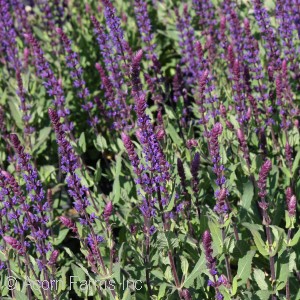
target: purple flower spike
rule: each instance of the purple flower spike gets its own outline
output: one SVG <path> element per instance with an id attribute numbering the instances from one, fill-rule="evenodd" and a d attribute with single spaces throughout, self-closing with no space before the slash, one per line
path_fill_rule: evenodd
<path id="1" fill-rule="evenodd" d="M 184 75 L 187 77 L 187 84 L 194 84 L 196 80 L 198 67 L 196 58 L 197 58 L 196 50 L 194 46 L 195 40 L 195 36 L 193 27 L 191 25 L 191 16 L 189 15 L 188 6 L 184 3 L 183 14 L 181 17 L 177 8 L 175 11 L 177 19 L 177 29 L 179 32 L 179 47 L 182 57 L 181 61 L 184 67 L 183 68 Z"/>
<path id="2" fill-rule="evenodd" d="M 280 59 L 280 49 L 276 40 L 275 33 L 274 29 L 272 27 L 270 22 L 270 18 L 265 7 L 263 7 L 263 4 L 261 0 L 252 0 L 252 1 L 254 8 L 254 13 L 255 17 L 260 29 L 262 36 L 265 41 L 265 46 L 267 53 L 267 58 L 271 67 L 275 70 L 279 69 L 281 64 Z"/>
<path id="3" fill-rule="evenodd" d="M 26 39 L 33 48 L 34 58 L 35 65 L 37 70 L 37 74 L 44 80 L 43 84 L 47 91 L 49 96 L 54 98 L 53 105 L 58 108 L 58 115 L 65 118 L 64 129 L 68 131 L 72 129 L 72 124 L 68 124 L 66 117 L 69 113 L 69 110 L 65 108 L 65 100 L 63 91 L 61 83 L 55 76 L 53 72 L 50 67 L 49 63 L 45 60 L 43 52 L 38 42 L 30 32 L 24 35 Z"/>
<path id="4" fill-rule="evenodd" d="M 37 171 L 30 162 L 30 155 L 24 152 L 24 148 L 21 144 L 17 135 L 15 134 L 11 134 L 10 139 L 13 146 L 16 152 L 18 159 L 17 163 L 21 170 L 22 170 L 22 174 L 23 178 L 26 183 L 26 190 L 30 193 L 29 196 L 31 200 L 36 213 L 40 214 L 40 220 L 41 224 L 45 224 L 49 219 L 43 213 L 49 210 L 48 204 L 45 200 L 45 193 L 42 187 L 42 183 L 38 178 L 38 173 Z"/>
<path id="5" fill-rule="evenodd" d="M 121 134 L 123 135 L 121 135 L 124 146 L 127 152 L 132 165 L 134 168 L 134 172 L 139 176 L 141 173 L 141 171 L 139 167 L 140 161 L 138 156 L 136 152 L 133 144 L 129 136 L 124 133 Z"/>
<path id="6" fill-rule="evenodd" d="M 266 160 L 262 166 L 259 174 L 259 178 L 257 183 L 259 190 L 258 196 L 259 195 L 263 200 L 266 196 L 267 194 L 266 188 L 267 178 L 272 168 L 272 163 L 270 160 Z"/>
<path id="7" fill-rule="evenodd" d="M 69 219 L 66 217 L 62 216 L 59 218 L 62 224 L 66 227 L 73 231 L 73 233 L 77 233 L 77 228 L 75 224 Z"/>
<path id="8" fill-rule="evenodd" d="M 109 36 L 111 40 L 112 44 L 117 56 L 122 59 L 123 63 L 123 68 L 125 69 L 125 73 L 127 73 L 128 75 L 129 70 L 128 66 L 128 62 L 131 61 L 131 57 L 132 55 L 131 50 L 128 44 L 125 40 L 124 37 L 124 33 L 121 27 L 121 23 L 119 18 L 116 14 L 116 10 L 110 0 L 102 0 L 102 1 L 104 8 L 104 15 L 107 26 L 109 29 Z"/>
<path id="9" fill-rule="evenodd" d="M 234 84 L 233 85 L 234 97 L 235 105 L 238 116 L 238 120 L 240 124 L 244 124 L 247 120 L 248 122 L 246 114 L 247 113 L 246 100 L 246 96 L 244 92 L 244 83 L 242 70 L 242 66 L 239 60 L 235 59 L 233 63 L 233 67 L 232 71 L 233 79 Z"/>
<path id="10" fill-rule="evenodd" d="M 203 33 L 203 34 L 208 35 L 214 36 L 215 35 L 215 31 L 214 29 L 217 23 L 215 12 L 215 8 L 212 3 L 211 0 L 193 0 L 193 5 L 197 15 L 199 19 L 199 25 Z"/>
<path id="11" fill-rule="evenodd" d="M 135 0 L 134 3 L 134 9 L 138 27 L 143 43 L 146 45 L 145 50 L 147 59 L 151 59 L 152 56 L 155 55 L 155 45 L 153 40 L 154 38 L 153 34 L 151 32 L 151 24 L 147 9 L 147 2 L 144 0 Z"/>
<path id="12" fill-rule="evenodd" d="M 196 180 L 198 176 L 198 174 L 200 163 L 200 154 L 197 152 L 196 152 L 191 165 L 191 173 L 194 179 Z"/>
<path id="13" fill-rule="evenodd" d="M 244 22 L 245 37 L 244 44 L 244 55 L 243 57 L 247 63 L 247 65 L 249 69 L 251 74 L 253 74 L 254 78 L 255 79 L 260 80 L 264 78 L 262 65 L 261 65 L 259 48 L 257 40 L 254 38 L 251 32 L 250 23 L 248 19 L 245 19 Z M 265 99 L 260 99 L 263 100 Z"/>
<path id="14" fill-rule="evenodd" d="M 237 131 L 237 135 L 240 146 L 243 153 L 243 156 L 246 161 L 248 166 L 250 165 L 250 159 L 248 149 L 247 143 L 243 132 L 240 128 Z"/>
<path id="15" fill-rule="evenodd" d="M 55 265 L 59 254 L 59 251 L 58 250 L 54 250 L 51 254 L 49 261 L 48 260 L 48 265 L 52 266 Z"/>
<path id="16" fill-rule="evenodd" d="M 84 104 L 82 106 L 83 109 L 89 113 L 89 119 L 88 123 L 94 127 L 95 132 L 97 132 L 96 126 L 98 122 L 97 117 L 93 117 L 92 112 L 93 108 L 95 107 L 95 103 L 89 101 L 90 92 L 86 86 L 86 82 L 83 78 L 83 70 L 80 64 L 79 57 L 78 53 L 72 50 L 72 43 L 65 33 L 60 28 L 56 28 L 56 32 L 59 34 L 65 50 L 66 54 L 65 58 L 67 66 L 70 72 L 70 76 L 72 80 L 74 88 L 76 88 L 78 92 L 77 93 L 78 97 L 83 100 Z"/>
<path id="17" fill-rule="evenodd" d="M 288 207 L 288 211 L 290 216 L 295 217 L 296 213 L 297 204 L 297 200 L 295 195 L 291 196 L 291 197 L 288 203 L 287 202 Z"/>
<path id="18" fill-rule="evenodd" d="M 183 289 L 180 294 L 180 295 L 183 299 L 184 300 L 192 300 L 192 295 L 191 297 L 190 293 L 188 289 Z"/>
<path id="19" fill-rule="evenodd" d="M 278 27 L 279 34 L 281 38 L 283 49 L 284 54 L 288 59 L 289 61 L 294 62 L 297 56 L 297 51 L 294 42 L 293 35 L 293 31 L 295 31 L 296 27 L 293 21 L 293 16 L 290 12 L 289 1 L 281 0 L 277 0 L 276 3 L 276 18 L 279 24 L 279 29 Z"/>
<path id="20" fill-rule="evenodd" d="M 183 96 L 184 92 L 183 94 L 184 86 L 183 77 L 180 66 L 178 64 L 176 67 L 176 72 L 173 78 L 172 87 L 173 85 L 173 101 L 176 102 L 178 101 L 181 96 Z"/>
<path id="21" fill-rule="evenodd" d="M 244 43 L 243 42 L 243 38 L 241 25 L 237 14 L 233 7 L 228 15 L 230 29 L 230 33 L 232 38 L 235 50 L 239 59 L 242 59 L 243 47 Z"/>
<path id="22" fill-rule="evenodd" d="M 21 64 L 18 58 L 18 49 L 16 46 L 16 38 L 17 36 L 14 25 L 14 22 L 10 13 L 10 11 L 9 2 L 5 0 L 0 0 L 0 32 L 2 47 L 3 47 L 5 52 L 6 52 L 7 57 L 10 67 L 15 70 L 20 70 L 21 66 Z"/>
<path id="23" fill-rule="evenodd" d="M 285 196 L 286 194 L 286 198 L 287 204 L 289 202 L 293 194 L 291 187 L 289 187 L 286 189 Z"/>
<path id="24" fill-rule="evenodd" d="M 202 239 L 203 246 L 207 263 L 207 266 L 210 271 L 211 276 L 215 276 L 217 273 L 216 267 L 216 263 L 215 259 L 212 255 L 213 251 L 212 246 L 212 238 L 210 233 L 207 229 L 203 234 Z"/>
<path id="25" fill-rule="evenodd" d="M 177 168 L 178 174 L 180 178 L 181 184 L 185 191 L 186 189 L 186 177 L 184 167 L 182 162 L 180 158 L 178 158 L 177 161 Z"/>
<path id="26" fill-rule="evenodd" d="M 209 280 L 208 285 L 214 287 L 214 288 L 216 292 L 216 298 L 214 299 L 223 299 L 222 295 L 219 291 L 219 286 L 223 284 L 222 280 L 219 280 L 220 278 L 223 279 L 222 275 L 220 276 L 218 280 L 217 281 L 217 274 L 218 274 L 216 266 L 216 260 L 213 256 L 212 242 L 212 238 L 210 233 L 207 229 L 203 234 L 202 238 L 202 242 L 206 259 L 207 263 L 206 264 L 209 270 L 212 277 L 213 277 L 213 281 Z"/>
<path id="27" fill-rule="evenodd" d="M 128 121 L 130 116 L 130 107 L 126 103 L 126 99 L 127 93 L 124 91 L 122 86 L 124 82 L 122 71 L 119 66 L 119 61 L 118 56 L 115 55 L 114 50 L 114 45 L 105 31 L 103 27 L 94 16 L 91 16 L 91 20 L 94 26 L 94 30 L 103 60 L 108 74 L 108 78 L 102 83 L 102 87 L 105 91 L 105 95 L 107 98 L 107 102 L 109 109 L 109 117 L 115 120 L 114 127 L 117 129 L 122 129 L 128 125 Z M 96 67 L 102 79 L 106 76 L 104 71 L 99 64 Z M 129 68 L 127 72 L 129 76 L 130 71 Z"/>
<path id="28" fill-rule="evenodd" d="M 67 174 L 66 181 L 69 189 L 68 190 L 69 195 L 74 199 L 74 207 L 79 214 L 83 217 L 83 223 L 88 224 L 86 223 L 92 222 L 91 216 L 87 216 L 86 209 L 90 204 L 90 203 L 87 197 L 88 192 L 88 188 L 82 185 L 81 180 L 76 171 L 79 167 L 79 160 L 74 151 L 70 143 L 66 138 L 65 132 L 63 131 L 62 126 L 59 120 L 59 117 L 56 111 L 50 108 L 49 107 L 48 113 L 55 131 L 61 159 L 61 168 L 63 172 Z"/>
<path id="29" fill-rule="evenodd" d="M 295 217 L 297 206 L 297 202 L 295 194 L 294 196 L 291 187 L 288 187 L 286 190 L 285 194 L 286 196 L 286 201 L 288 212 L 291 217 Z"/>
<path id="30" fill-rule="evenodd" d="M 113 210 L 113 206 L 112 201 L 109 201 L 106 205 L 104 210 L 103 215 L 105 221 L 108 222 L 109 219 L 112 214 Z"/>
<path id="31" fill-rule="evenodd" d="M 142 59 L 143 53 L 142 49 L 136 52 L 136 53 L 133 57 L 131 64 L 131 72 L 132 90 L 132 94 L 133 96 L 138 95 L 138 92 L 141 91 L 142 87 L 141 82 L 139 77 L 140 71 L 140 64 Z"/>
<path id="32" fill-rule="evenodd" d="M 17 250 L 18 253 L 23 256 L 24 254 L 25 256 L 26 251 L 26 247 L 23 245 L 18 241 L 14 238 L 9 236 L 4 236 L 3 238 L 6 243 L 10 245 L 13 249 Z"/>
<path id="33" fill-rule="evenodd" d="M 215 192 L 215 196 L 217 203 L 214 209 L 218 214 L 222 214 L 227 212 L 228 208 L 225 200 L 227 196 L 228 192 L 226 186 L 225 188 L 226 180 L 224 173 L 225 167 L 221 163 L 220 148 L 218 138 L 222 133 L 223 129 L 221 123 L 216 123 L 210 133 L 209 143 L 209 147 L 211 159 L 213 164 L 213 172 L 217 175 L 216 184 L 218 185 L 218 189 Z"/>

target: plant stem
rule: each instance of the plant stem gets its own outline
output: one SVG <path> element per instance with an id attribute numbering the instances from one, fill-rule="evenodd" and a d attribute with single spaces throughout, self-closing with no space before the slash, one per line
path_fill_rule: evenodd
<path id="1" fill-rule="evenodd" d="M 225 260 L 226 268 L 227 278 L 230 284 L 231 282 L 232 284 L 232 276 L 230 264 L 230 258 L 227 253 L 226 255 L 225 253 Z M 223 228 L 221 229 L 222 235 L 222 240 L 224 244 L 224 242 L 226 237 L 225 233 L 225 229 Z"/>
<path id="2" fill-rule="evenodd" d="M 148 290 L 149 295 L 150 299 L 152 295 L 152 290 L 150 280 L 150 270 L 149 266 L 150 260 L 150 221 L 148 217 L 144 217 L 144 219 L 146 226 L 147 232 L 145 236 L 146 256 L 145 254 L 144 260 L 146 267 L 146 282 Z"/>
<path id="3" fill-rule="evenodd" d="M 179 298 L 180 296 L 180 282 L 178 276 L 174 259 L 173 254 L 171 249 L 168 249 L 168 256 L 172 274 L 173 276 L 176 287 L 178 290 Z M 168 225 L 166 220 L 165 217 L 161 201 L 161 195 L 159 187 L 158 188 L 158 193 L 157 191 L 158 197 L 158 201 L 160 209 L 162 215 L 163 227 L 165 233 L 168 232 Z"/>
<path id="4" fill-rule="evenodd" d="M 290 296 L 290 291 L 289 278 L 287 278 L 286 287 L 286 300 L 290 300 L 291 299 Z M 292 228 L 289 228 L 288 231 L 287 241 L 287 245 L 288 245 L 291 238 L 292 230 Z M 288 251 L 290 255 L 290 248 L 288 248 Z"/>
<path id="5" fill-rule="evenodd" d="M 273 286 L 276 279 L 275 270 L 275 265 L 274 256 L 271 256 L 272 252 L 272 246 L 273 242 L 272 241 L 272 237 L 270 228 L 269 223 L 270 223 L 268 214 L 266 210 L 267 209 L 263 209 L 263 222 L 265 225 L 265 229 L 268 243 L 269 251 L 269 262 L 270 266 L 271 278 L 273 288 L 273 292 L 275 292 L 274 286 Z M 277 299 L 276 295 L 273 294 L 272 296 L 272 300 L 276 300 Z M 264 198 L 263 200 L 262 198 L 262 202 L 265 202 Z"/>

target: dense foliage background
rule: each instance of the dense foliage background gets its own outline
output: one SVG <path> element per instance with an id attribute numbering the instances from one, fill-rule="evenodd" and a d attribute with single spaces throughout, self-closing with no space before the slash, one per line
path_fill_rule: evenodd
<path id="1" fill-rule="evenodd" d="M 158 0 L 97 1 L 61 0 L 44 1 L 0 0 L 0 291 L 0 299 L 300 299 L 300 234 L 296 200 L 300 198 L 299 78 L 300 22 L 300 3 L 296 0 L 241 1 L 237 0 L 188 0 L 184 1 Z"/>

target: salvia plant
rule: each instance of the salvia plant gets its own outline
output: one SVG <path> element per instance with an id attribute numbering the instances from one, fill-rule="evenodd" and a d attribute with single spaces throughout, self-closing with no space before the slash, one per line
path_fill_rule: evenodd
<path id="1" fill-rule="evenodd" d="M 298 202 L 300 198 L 300 58 L 300 2 L 296 0 L 183 0 L 98 0 L 31 0 L 0 0 L 0 299 L 66 299 L 212 300 L 284 300 L 300 299 L 300 235 Z"/>

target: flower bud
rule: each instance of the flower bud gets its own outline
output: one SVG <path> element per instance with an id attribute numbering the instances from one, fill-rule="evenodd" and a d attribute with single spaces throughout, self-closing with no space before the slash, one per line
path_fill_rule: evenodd
<path id="1" fill-rule="evenodd" d="M 109 201 L 106 205 L 104 210 L 103 215 L 105 221 L 108 222 L 109 219 L 113 211 L 113 206 L 112 201 Z"/>

